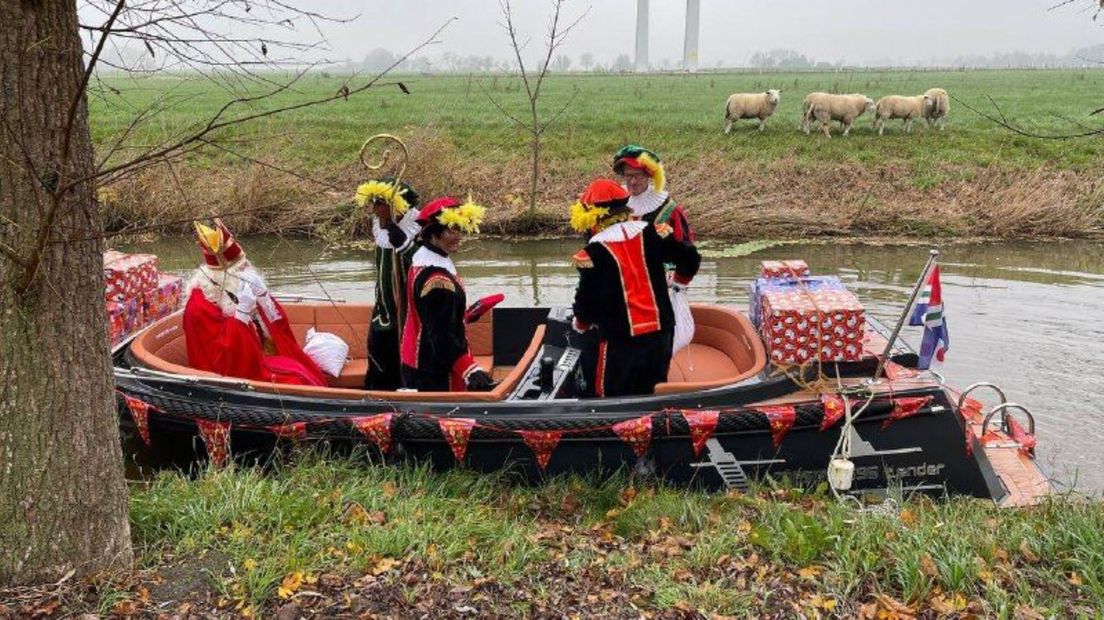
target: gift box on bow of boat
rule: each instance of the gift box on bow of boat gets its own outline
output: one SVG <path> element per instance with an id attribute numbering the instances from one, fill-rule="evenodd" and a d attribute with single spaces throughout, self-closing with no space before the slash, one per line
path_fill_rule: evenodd
<path id="1" fill-rule="evenodd" d="M 802 260 L 763 260 L 761 264 L 760 277 L 767 278 L 797 278 L 809 276 L 810 272 L 806 263 Z"/>
<path id="2" fill-rule="evenodd" d="M 754 325 L 758 328 L 761 324 L 762 310 L 762 295 L 769 292 L 799 291 L 803 290 L 814 291 L 826 290 L 839 291 L 846 290 L 839 277 L 835 276 L 810 276 L 799 278 L 758 278 L 749 284 L 749 317 Z"/>
<path id="3" fill-rule="evenodd" d="M 115 302 L 137 298 L 144 292 L 157 287 L 158 283 L 157 256 L 145 254 L 126 254 L 108 251 L 104 255 L 105 300 Z"/>
<path id="4" fill-rule="evenodd" d="M 144 318 L 146 322 L 152 322 L 167 316 L 179 308 L 182 294 L 183 281 L 180 277 L 160 274 L 155 287 L 142 293 L 142 297 Z"/>
<path id="5" fill-rule="evenodd" d="M 128 335 L 145 324 L 142 301 L 139 296 L 120 301 L 110 301 L 106 303 L 108 331 L 110 340 L 112 345 L 117 344 Z"/>
<path id="6" fill-rule="evenodd" d="M 862 304 L 854 294 L 845 290 L 803 290 L 771 291 L 761 294 L 762 314 L 760 330 L 771 360 L 776 363 L 803 364 L 816 361 L 858 361 L 862 358 L 865 326 L 865 313 Z"/>

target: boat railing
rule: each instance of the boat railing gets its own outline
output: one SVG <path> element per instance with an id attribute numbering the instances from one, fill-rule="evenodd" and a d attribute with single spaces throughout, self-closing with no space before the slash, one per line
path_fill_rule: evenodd
<path id="1" fill-rule="evenodd" d="M 1024 406 L 1016 403 L 1006 402 L 998 405 L 991 409 L 984 419 L 982 426 L 982 437 L 984 437 L 990 422 L 994 415 L 1000 412 L 1002 429 L 1007 434 L 1011 434 L 1012 431 L 1010 421 L 1010 410 L 1017 410 L 1022 412 L 1026 416 L 1028 423 L 1028 435 L 1035 435 L 1035 420 L 1033 414 Z"/>
<path id="2" fill-rule="evenodd" d="M 179 374 L 138 367 L 133 367 L 125 369 L 116 368 L 115 375 L 119 377 L 138 379 L 147 378 L 154 378 L 196 385 L 207 384 L 234 388 L 251 391 L 255 388 L 248 382 L 239 379 Z"/>

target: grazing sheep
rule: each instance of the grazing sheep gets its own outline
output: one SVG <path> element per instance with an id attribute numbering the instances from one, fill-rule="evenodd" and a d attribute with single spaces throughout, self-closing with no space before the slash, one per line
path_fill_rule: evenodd
<path id="1" fill-rule="evenodd" d="M 780 91 L 776 89 L 770 89 L 763 93 L 736 93 L 729 96 L 726 102 L 725 111 L 725 134 L 730 133 L 733 121 L 743 119 L 758 118 L 758 131 L 764 130 L 765 121 L 775 112 L 780 100 Z"/>
<path id="2" fill-rule="evenodd" d="M 925 92 L 924 96 L 931 101 L 931 105 L 924 110 L 924 116 L 929 128 L 933 123 L 937 123 L 941 132 L 945 123 L 945 119 L 949 112 L 950 106 L 949 97 L 946 91 L 940 88 L 932 88 Z"/>
<path id="3" fill-rule="evenodd" d="M 927 118 L 926 112 L 932 105 L 931 99 L 927 95 L 909 96 L 888 95 L 879 99 L 875 106 L 873 125 L 879 135 L 883 135 L 886 120 L 895 119 L 903 119 L 905 133 L 910 133 L 913 120 L 917 118 Z"/>
<path id="4" fill-rule="evenodd" d="M 852 125 L 856 119 L 864 113 L 874 111 L 874 100 L 862 94 L 850 94 L 844 95 L 817 92 L 808 94 L 803 103 L 802 129 L 806 134 L 810 134 L 810 126 L 814 118 L 821 123 L 821 128 L 825 136 L 830 138 L 829 122 L 833 120 L 839 121 L 844 135 L 848 135 Z"/>

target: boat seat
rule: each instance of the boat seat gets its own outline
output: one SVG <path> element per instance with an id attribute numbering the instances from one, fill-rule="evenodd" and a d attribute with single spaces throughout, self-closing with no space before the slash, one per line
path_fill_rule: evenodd
<path id="1" fill-rule="evenodd" d="M 349 358 L 338 377 L 326 376 L 329 387 L 293 386 L 264 382 L 250 382 L 257 390 L 335 398 L 363 398 L 367 396 L 390 400 L 476 400 L 480 401 L 503 400 L 513 389 L 536 356 L 543 340 L 544 326 L 538 328 L 523 356 L 516 365 L 495 367 L 493 353 L 493 312 L 483 316 L 479 321 L 468 326 L 469 343 L 475 360 L 501 384 L 492 392 L 476 393 L 384 392 L 362 390 L 368 365 L 367 334 L 373 306 L 364 304 L 284 304 L 290 326 L 301 345 L 309 328 L 338 335 L 349 345 Z M 182 313 L 177 313 L 152 325 L 137 336 L 131 346 L 131 353 L 139 364 L 154 370 L 184 375 L 216 377 L 220 375 L 189 367 L 182 323 Z"/>
<path id="2" fill-rule="evenodd" d="M 713 305 L 691 304 L 691 310 L 695 320 L 695 332 L 691 343 L 676 353 L 671 362 L 667 381 L 656 386 L 655 393 L 664 394 L 687 392 L 723 386 L 750 378 L 759 373 L 767 364 L 766 352 L 750 321 L 742 314 L 732 309 Z"/>

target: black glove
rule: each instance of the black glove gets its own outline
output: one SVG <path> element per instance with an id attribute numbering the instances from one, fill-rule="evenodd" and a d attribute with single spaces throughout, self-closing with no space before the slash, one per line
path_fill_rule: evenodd
<path id="1" fill-rule="evenodd" d="M 481 369 L 473 370 L 468 376 L 467 381 L 467 387 L 469 391 L 476 392 L 485 392 L 493 390 L 498 384 L 492 378 L 489 374 Z"/>

